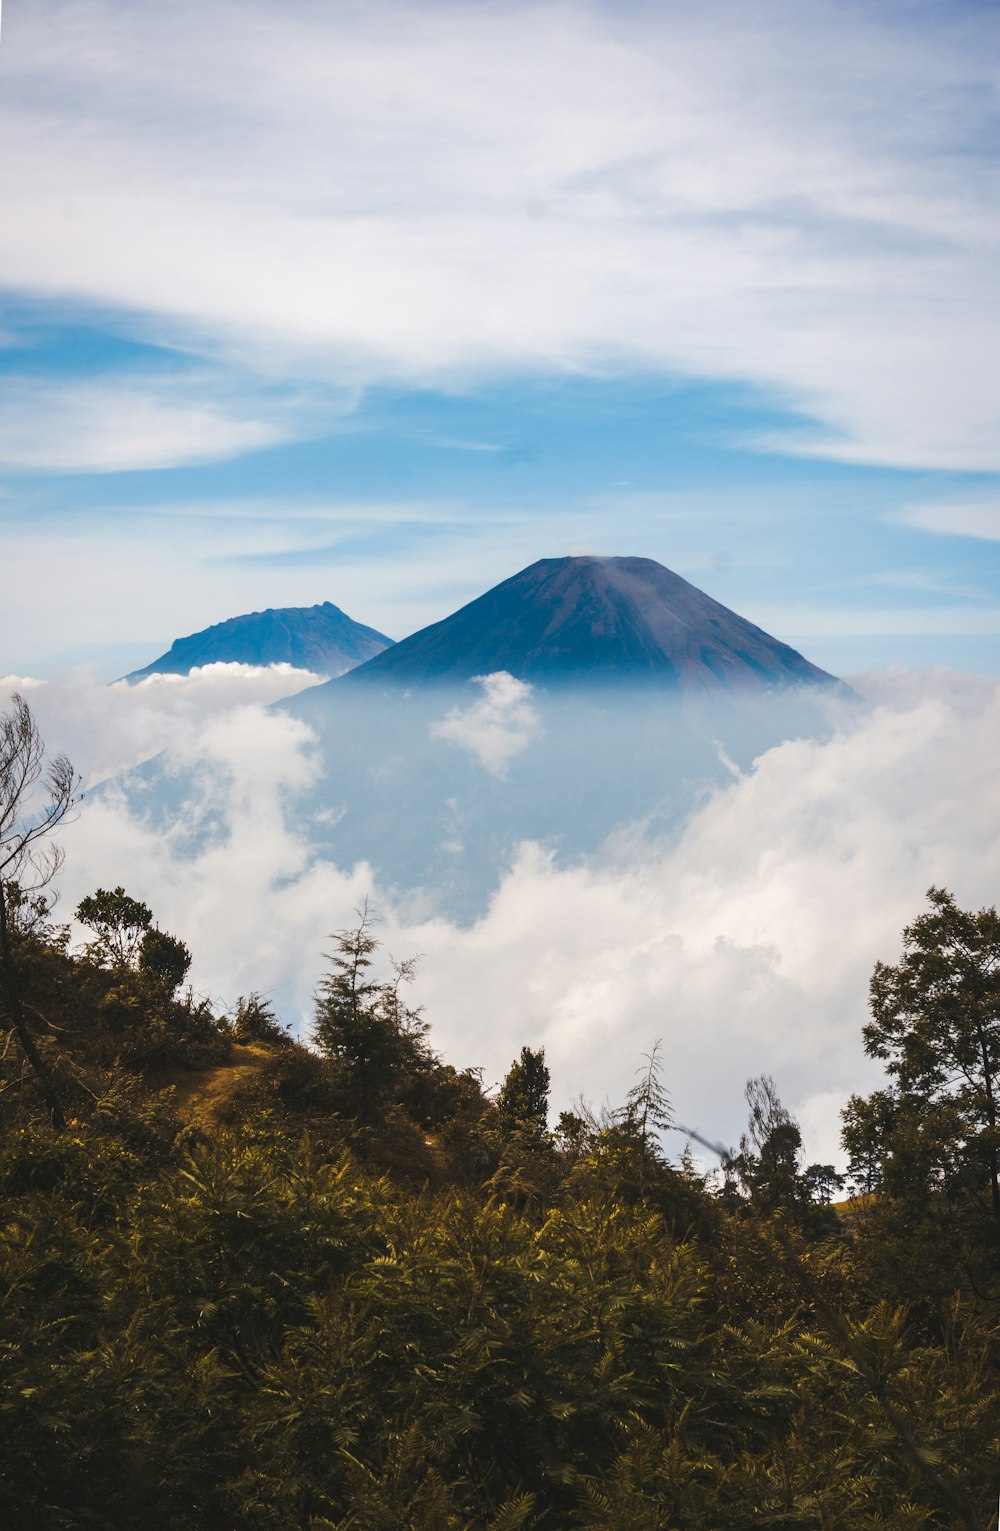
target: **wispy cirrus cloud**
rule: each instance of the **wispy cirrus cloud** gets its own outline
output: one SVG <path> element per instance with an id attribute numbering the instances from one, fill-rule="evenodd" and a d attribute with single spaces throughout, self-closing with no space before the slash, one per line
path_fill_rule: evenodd
<path id="1" fill-rule="evenodd" d="M 112 472 L 171 467 L 222 460 L 285 441 L 294 433 L 276 421 L 243 416 L 222 404 L 199 399 L 197 387 L 187 390 L 176 382 L 163 386 L 144 379 L 59 383 L 6 376 L 0 407 L 0 468 L 54 472 Z"/>
<path id="2" fill-rule="evenodd" d="M 985 500 L 933 503 L 906 507 L 897 518 L 908 525 L 934 533 L 960 537 L 969 537 L 992 541 L 1000 541 L 1000 497 Z"/>
<path id="3" fill-rule="evenodd" d="M 745 614 L 768 631 L 805 635 L 814 639 L 863 633 L 869 635 L 1000 635 L 1000 606 L 994 601 L 966 603 L 936 601 L 932 604 L 860 607 L 845 600 L 840 605 L 752 603 Z"/>
<path id="4" fill-rule="evenodd" d="M 360 381 L 456 381 L 509 369 L 556 372 L 637 368 L 756 382 L 820 428 L 761 439 L 764 446 L 853 462 L 996 469 L 1000 354 L 996 293 L 1000 230 L 993 161 L 980 150 L 997 123 L 988 11 L 977 6 L 876 7 L 845 12 L 831 0 L 640 7 L 526 4 L 283 5 L 280 18 L 259 0 L 135 8 L 112 0 L 42 0 L 5 18 L 5 73 L 3 205 L 19 209 L 0 235 L 0 282 L 21 293 L 99 305 L 124 325 L 254 368 Z"/>

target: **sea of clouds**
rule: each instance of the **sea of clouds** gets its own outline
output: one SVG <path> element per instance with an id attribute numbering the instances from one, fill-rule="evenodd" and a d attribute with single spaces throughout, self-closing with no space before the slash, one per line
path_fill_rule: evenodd
<path id="1" fill-rule="evenodd" d="M 192 946 L 194 986 L 224 1005 L 253 988 L 274 994 L 284 1019 L 305 1034 L 330 932 L 352 924 L 365 897 L 378 913 L 388 953 L 421 956 L 413 999 L 425 1007 L 435 1045 L 451 1062 L 482 1065 L 487 1083 L 497 1082 L 523 1044 L 546 1047 L 556 1111 L 579 1098 L 620 1101 L 644 1055 L 659 1037 L 677 1119 L 714 1140 L 735 1141 L 744 1120 L 743 1085 L 747 1076 L 768 1071 L 802 1125 L 811 1159 L 836 1158 L 839 1108 L 851 1091 L 870 1089 L 880 1076 L 860 1045 L 873 962 L 897 959 L 902 927 L 920 911 L 929 885 L 947 885 L 965 908 L 996 903 L 1000 855 L 1000 681 L 945 671 L 886 671 L 854 679 L 867 704 L 836 712 L 827 738 L 786 740 L 709 791 L 680 827 L 656 837 L 623 824 L 599 855 L 568 862 L 534 841 L 510 847 L 487 907 L 467 924 L 381 888 L 368 864 L 336 865 L 286 811 L 289 800 L 321 779 L 325 763 L 308 724 L 267 704 L 318 679 L 301 672 L 215 664 L 188 677 L 109 687 L 82 671 L 43 684 L 18 676 L 0 680 L 0 697 L 22 689 L 50 749 L 67 751 L 89 787 L 163 749 L 178 769 L 222 771 L 226 794 L 213 834 L 193 846 L 185 818 L 157 828 L 137 800 L 110 791 L 86 797 L 63 837 L 62 918 L 95 887 L 121 885 L 150 904 L 159 923 Z M 533 747 L 535 717 L 530 689 L 493 676 L 463 714 L 443 710 L 438 732 L 497 781 L 514 756 Z"/>

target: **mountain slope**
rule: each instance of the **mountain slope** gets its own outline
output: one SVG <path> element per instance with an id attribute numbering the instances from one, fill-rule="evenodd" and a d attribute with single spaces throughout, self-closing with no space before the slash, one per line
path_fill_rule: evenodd
<path id="1" fill-rule="evenodd" d="M 481 674 L 505 670 L 520 679 L 548 687 L 578 684 L 635 683 L 691 692 L 758 689 L 799 684 L 833 686 L 837 680 L 654 560 L 628 557 L 567 557 L 536 562 L 437 624 L 419 631 L 350 672 L 351 685 L 379 683 L 396 686 L 461 683 Z"/>
<path id="2" fill-rule="evenodd" d="M 392 646 L 392 640 L 375 630 L 354 621 L 330 601 L 312 607 L 271 609 L 238 616 L 175 641 L 167 653 L 143 668 L 130 673 L 125 679 L 133 682 L 156 673 L 187 674 L 192 668 L 219 662 L 233 662 L 264 666 L 282 662 L 323 675 L 336 676 Z"/>

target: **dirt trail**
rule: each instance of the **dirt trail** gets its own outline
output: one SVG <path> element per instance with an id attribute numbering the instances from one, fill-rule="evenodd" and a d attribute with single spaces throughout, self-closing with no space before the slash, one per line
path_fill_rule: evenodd
<path id="1" fill-rule="evenodd" d="M 179 1114 L 187 1123 L 198 1119 L 211 1122 L 217 1120 L 238 1086 L 260 1070 L 269 1055 L 265 1049 L 233 1044 L 230 1058 L 223 1063 L 198 1070 L 173 1070 L 159 1080 L 161 1087 L 173 1086 L 175 1103 Z"/>

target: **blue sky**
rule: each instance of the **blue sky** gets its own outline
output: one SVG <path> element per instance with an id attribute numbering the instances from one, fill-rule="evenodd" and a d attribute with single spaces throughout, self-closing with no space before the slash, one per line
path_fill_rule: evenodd
<path id="1" fill-rule="evenodd" d="M 997 196 L 998 30 L 992 6 L 943 4 L 554 4 L 187 4 L 7 2 L 0 45 L 0 206 L 0 558 L 0 671 L 41 675 L 88 660 L 109 676 L 153 658 L 176 636 L 252 608 L 329 600 L 396 637 L 437 618 L 538 557 L 585 551 L 652 555 L 834 671 L 916 663 L 1000 672 L 1000 200 Z"/>

